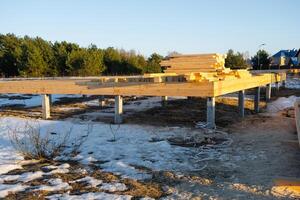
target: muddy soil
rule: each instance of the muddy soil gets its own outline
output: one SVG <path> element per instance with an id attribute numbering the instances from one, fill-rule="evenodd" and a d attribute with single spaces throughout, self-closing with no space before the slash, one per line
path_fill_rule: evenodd
<path id="1" fill-rule="evenodd" d="M 260 115 L 251 116 L 241 122 L 236 123 L 228 127 L 230 131 L 230 137 L 233 142 L 231 146 L 225 150 L 219 159 L 207 161 L 206 166 L 203 170 L 194 172 L 188 172 L 177 175 L 169 176 L 166 178 L 163 176 L 159 176 L 164 182 L 169 183 L 172 193 L 170 199 L 245 199 L 296 199 L 300 198 L 300 194 L 296 196 L 288 191 L 279 191 L 280 187 L 275 187 L 274 181 L 279 178 L 300 178 L 300 150 L 298 144 L 292 142 L 296 140 L 295 127 L 295 123 L 293 118 L 284 117 L 283 115 L 268 117 Z"/>

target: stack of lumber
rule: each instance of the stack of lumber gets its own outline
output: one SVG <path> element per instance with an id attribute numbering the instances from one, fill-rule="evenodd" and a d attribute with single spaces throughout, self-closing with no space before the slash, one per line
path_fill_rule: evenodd
<path id="1" fill-rule="evenodd" d="M 167 69 L 163 71 L 166 73 L 186 74 L 194 72 L 217 72 L 226 70 L 225 65 L 225 55 L 219 54 L 213 53 L 215 54 L 202 54 L 184 55 L 180 55 L 170 56 L 166 59 L 164 60 L 160 63 L 162 67 L 166 68 Z"/>

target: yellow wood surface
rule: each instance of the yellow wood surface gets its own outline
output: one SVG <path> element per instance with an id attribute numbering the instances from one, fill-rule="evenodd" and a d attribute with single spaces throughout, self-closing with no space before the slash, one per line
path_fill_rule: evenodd
<path id="1" fill-rule="evenodd" d="M 252 76 L 245 78 L 238 78 L 235 76 L 226 76 L 222 79 L 214 73 L 200 73 L 183 76 L 167 77 L 161 77 L 162 80 L 157 80 L 158 75 L 152 82 L 126 82 L 125 78 L 130 80 L 130 76 L 124 76 L 119 80 L 115 81 L 101 82 L 100 80 L 109 77 L 100 77 L 95 80 L 30 80 L 8 81 L 0 81 L 0 93 L 40 94 L 76 94 L 99 95 L 133 95 L 156 96 L 184 96 L 207 97 L 219 96 L 225 94 L 256 87 L 279 81 L 285 80 L 285 75 L 267 74 Z"/>

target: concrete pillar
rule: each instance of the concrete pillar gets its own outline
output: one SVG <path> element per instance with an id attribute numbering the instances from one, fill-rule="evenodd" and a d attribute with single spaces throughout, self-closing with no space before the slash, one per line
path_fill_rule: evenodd
<path id="1" fill-rule="evenodd" d="M 123 111 L 123 97 L 119 95 L 117 96 L 115 96 L 115 108 L 114 123 L 117 124 L 121 124 L 123 121 L 122 117 Z"/>
<path id="2" fill-rule="evenodd" d="M 279 82 L 276 82 L 275 85 L 276 91 L 279 91 L 280 89 L 280 87 Z"/>
<path id="3" fill-rule="evenodd" d="M 104 95 L 103 97 L 102 95 L 99 99 L 99 105 L 100 107 L 104 107 L 106 104 Z"/>
<path id="4" fill-rule="evenodd" d="M 207 100 L 207 128 L 214 128 L 216 127 L 215 122 L 215 97 L 208 97 Z"/>
<path id="5" fill-rule="evenodd" d="M 165 106 L 166 105 L 168 100 L 168 96 L 162 96 L 162 101 L 161 99 L 162 106 Z"/>
<path id="6" fill-rule="evenodd" d="M 52 98 L 52 94 L 49 94 L 49 101 L 51 107 L 53 103 Z"/>
<path id="7" fill-rule="evenodd" d="M 266 87 L 266 101 L 269 101 L 271 98 L 271 84 L 267 84 Z"/>
<path id="8" fill-rule="evenodd" d="M 258 88 L 255 88 L 255 92 L 254 103 L 254 111 L 257 113 L 259 113 L 260 109 L 259 105 L 260 99 L 260 87 L 256 87 Z"/>
<path id="9" fill-rule="evenodd" d="M 285 88 L 286 86 L 286 81 L 284 79 L 282 82 L 282 87 Z"/>
<path id="10" fill-rule="evenodd" d="M 240 92 L 239 90 L 238 101 L 238 105 L 239 113 L 240 117 L 244 117 L 245 113 L 244 115 L 244 104 L 245 94 L 245 90 L 241 90 Z"/>
<path id="11" fill-rule="evenodd" d="M 42 118 L 45 119 L 49 119 L 50 117 L 50 98 L 48 94 L 43 94 L 42 97 Z"/>

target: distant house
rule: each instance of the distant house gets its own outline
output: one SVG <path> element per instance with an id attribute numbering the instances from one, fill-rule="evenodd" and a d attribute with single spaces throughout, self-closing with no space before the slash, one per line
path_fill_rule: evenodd
<path id="1" fill-rule="evenodd" d="M 300 48 L 299 50 L 295 49 L 291 49 L 293 50 L 281 50 L 275 54 L 271 57 L 271 65 L 276 66 L 294 66 L 299 65 L 300 57 Z"/>
<path id="2" fill-rule="evenodd" d="M 300 49 L 299 49 L 296 55 L 297 59 L 297 65 L 300 66 Z"/>

